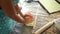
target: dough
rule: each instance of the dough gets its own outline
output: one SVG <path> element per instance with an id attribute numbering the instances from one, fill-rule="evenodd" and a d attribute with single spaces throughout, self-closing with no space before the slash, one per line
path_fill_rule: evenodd
<path id="1" fill-rule="evenodd" d="M 34 26 L 35 24 L 34 20 L 32 23 L 30 23 L 24 24 L 27 26 Z"/>

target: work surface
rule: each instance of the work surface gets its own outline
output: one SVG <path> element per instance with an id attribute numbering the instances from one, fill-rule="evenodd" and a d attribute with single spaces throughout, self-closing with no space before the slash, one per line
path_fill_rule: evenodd
<path id="1" fill-rule="evenodd" d="M 32 30 L 34 30 L 34 32 L 37 31 L 39 28 L 43 27 L 46 24 L 53 20 L 52 20 L 60 17 L 60 14 L 59 14 L 60 12 L 58 12 L 53 14 L 49 14 L 43 9 L 38 2 L 31 2 L 31 3 L 26 3 L 26 2 L 24 4 L 26 9 L 27 8 L 27 11 L 30 11 L 33 15 L 34 16 L 34 20 L 36 24 L 35 25 L 33 28 L 32 27 L 22 26 L 22 27 L 25 27 L 21 30 L 23 34 L 32 34 Z M 44 32 L 42 34 L 60 34 L 58 33 L 59 32 L 58 29 L 54 25 Z M 16 26 L 18 26 L 16 25 Z M 22 30 L 23 30 L 23 31 Z"/>

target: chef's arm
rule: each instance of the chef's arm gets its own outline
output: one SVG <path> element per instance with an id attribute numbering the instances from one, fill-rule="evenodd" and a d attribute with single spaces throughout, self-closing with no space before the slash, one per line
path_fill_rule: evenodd
<path id="1" fill-rule="evenodd" d="M 0 5 L 2 9 L 3 9 L 5 14 L 16 21 L 22 23 L 26 23 L 25 19 L 21 19 L 16 13 L 15 11 L 16 11 L 14 6 L 12 2 L 12 0 L 7 0 L 3 1 L 5 0 L 0 0 Z"/>
<path id="2" fill-rule="evenodd" d="M 22 13 L 20 8 L 17 4 L 15 7 L 17 12 L 18 10 L 18 14 L 22 16 L 23 17 L 24 17 L 23 13 Z"/>

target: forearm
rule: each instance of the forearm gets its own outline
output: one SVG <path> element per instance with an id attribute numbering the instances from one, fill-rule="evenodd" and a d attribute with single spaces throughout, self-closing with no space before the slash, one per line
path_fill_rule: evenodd
<path id="1" fill-rule="evenodd" d="M 22 14 L 21 10 L 17 4 L 15 7 L 18 13 L 19 14 L 23 17 L 24 17 L 23 12 Z"/>
<path id="2" fill-rule="evenodd" d="M 26 23 L 25 19 L 21 19 L 17 14 L 16 16 L 14 5 L 13 7 L 12 1 L 8 0 L 10 1 L 6 0 L 8 1 L 4 0 L 6 1 L 2 0 L 0 0 L 1 5 L 0 3 L 1 8 L 4 10 L 4 11 L 6 15 L 18 22 L 22 23 Z"/>
<path id="3" fill-rule="evenodd" d="M 26 23 L 25 19 L 23 19 L 17 15 L 10 15 L 12 16 L 8 15 L 9 17 L 18 22 L 21 23 L 25 24 Z"/>

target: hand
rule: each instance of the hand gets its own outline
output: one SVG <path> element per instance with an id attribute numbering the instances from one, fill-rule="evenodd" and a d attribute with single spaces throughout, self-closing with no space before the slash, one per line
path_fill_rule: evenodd
<path id="1" fill-rule="evenodd" d="M 28 14 L 25 14 L 24 18 L 26 21 L 26 23 L 31 23 L 33 20 L 33 15 L 32 17 L 31 13 L 26 13 Z"/>

